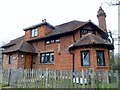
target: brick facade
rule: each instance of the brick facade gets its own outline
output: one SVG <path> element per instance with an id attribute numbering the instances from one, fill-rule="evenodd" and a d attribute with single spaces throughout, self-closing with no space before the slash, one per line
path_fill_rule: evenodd
<path id="1" fill-rule="evenodd" d="M 15 69 L 18 68 L 18 53 L 13 53 L 13 59 L 10 65 L 8 62 L 9 58 L 9 55 L 7 54 L 3 55 L 3 60 L 4 58 L 3 63 L 3 68 L 8 69 L 6 68 L 11 68 Z"/>
<path id="2" fill-rule="evenodd" d="M 110 69 L 109 66 L 109 60 L 110 60 L 108 55 L 110 54 L 108 54 L 109 52 L 107 49 L 103 48 L 96 48 L 92 47 L 90 48 L 80 48 L 74 51 L 75 55 L 75 70 L 83 70 L 81 69 L 87 70 L 91 68 L 94 68 L 95 72 L 97 70 L 101 70 L 105 71 L 106 69 L 109 70 Z M 81 66 L 81 56 L 80 52 L 83 51 L 85 51 L 88 50 L 90 51 L 90 66 Z M 104 51 L 105 61 L 105 66 L 98 66 L 97 63 L 96 50 L 103 50 Z"/>

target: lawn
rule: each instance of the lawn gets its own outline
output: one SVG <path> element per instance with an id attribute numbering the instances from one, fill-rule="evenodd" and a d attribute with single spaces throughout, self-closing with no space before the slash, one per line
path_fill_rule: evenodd
<path id="1" fill-rule="evenodd" d="M 2 89 L 2 84 L 0 82 L 0 90 Z"/>

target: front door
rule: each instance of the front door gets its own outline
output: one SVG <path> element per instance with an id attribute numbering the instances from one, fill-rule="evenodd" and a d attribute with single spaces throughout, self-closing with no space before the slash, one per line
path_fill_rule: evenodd
<path id="1" fill-rule="evenodd" d="M 33 60 L 31 59 L 33 59 L 31 54 L 26 54 L 25 56 L 25 60 L 24 69 L 32 69 L 32 64 Z"/>

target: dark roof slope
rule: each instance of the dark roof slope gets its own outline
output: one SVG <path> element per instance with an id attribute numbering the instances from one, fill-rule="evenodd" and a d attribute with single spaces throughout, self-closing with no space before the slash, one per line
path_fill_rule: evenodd
<path id="1" fill-rule="evenodd" d="M 17 38 L 13 40 L 12 40 L 8 43 L 2 46 L 2 48 L 8 47 L 14 45 L 23 41 L 24 41 L 24 36 L 22 36 Z"/>
<path id="2" fill-rule="evenodd" d="M 47 36 L 51 36 L 65 33 L 73 31 L 78 27 L 83 25 L 87 23 L 88 22 L 84 22 L 75 20 L 70 22 L 69 22 L 56 26 L 56 27 L 52 32 L 47 35 Z"/>
<path id="3" fill-rule="evenodd" d="M 16 52 L 17 51 L 31 53 L 37 53 L 36 49 L 30 44 L 27 42 L 21 42 L 17 44 L 12 46 L 7 49 L 4 50 L 3 53 Z"/>
<path id="4" fill-rule="evenodd" d="M 74 45 L 70 46 L 70 48 L 77 47 L 85 46 L 90 45 L 101 45 L 108 46 L 109 49 L 113 49 L 114 48 L 113 44 L 109 42 L 109 41 L 95 35 L 90 33 L 86 34 L 85 36 L 81 37 L 81 39 L 73 44 Z"/>

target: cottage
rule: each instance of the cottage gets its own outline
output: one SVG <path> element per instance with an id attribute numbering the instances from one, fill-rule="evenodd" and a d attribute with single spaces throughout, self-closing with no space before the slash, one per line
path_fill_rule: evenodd
<path id="1" fill-rule="evenodd" d="M 97 15 L 99 23 L 99 27 L 90 21 L 84 22 L 78 21 L 76 20 L 59 25 L 55 26 L 54 26 L 50 24 L 44 19 L 41 24 L 34 25 L 24 29 L 25 33 L 25 35 L 16 39 L 12 40 L 7 44 L 3 46 L 4 50 L 2 53 L 3 57 L 3 68 L 17 68 L 32 69 L 36 69 L 40 68 L 43 69 L 50 68 L 48 69 L 65 70 L 78 70 L 85 69 L 94 68 L 94 70 L 98 70 L 102 69 L 105 70 L 109 70 L 110 62 L 110 50 L 114 50 L 113 42 L 112 44 L 108 38 L 108 37 L 105 19 L 106 15 L 103 9 L 100 7 L 98 12 Z"/>

